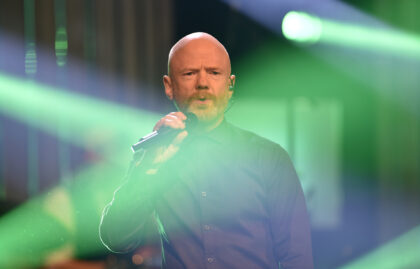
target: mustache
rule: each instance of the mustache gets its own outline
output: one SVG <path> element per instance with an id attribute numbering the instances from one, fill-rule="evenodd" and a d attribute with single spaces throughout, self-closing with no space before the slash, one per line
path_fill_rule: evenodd
<path id="1" fill-rule="evenodd" d="M 187 99 L 188 103 L 190 103 L 195 100 L 204 99 L 209 99 L 213 101 L 214 102 L 216 101 L 216 97 L 212 94 L 205 92 L 202 93 L 198 92 L 193 94 Z"/>

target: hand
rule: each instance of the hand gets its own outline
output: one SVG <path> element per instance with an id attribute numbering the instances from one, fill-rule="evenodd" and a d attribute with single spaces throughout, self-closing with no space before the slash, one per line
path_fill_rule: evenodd
<path id="1" fill-rule="evenodd" d="M 179 129 L 180 133 L 167 145 L 163 145 L 155 149 L 151 150 L 152 166 L 158 166 L 163 163 L 167 161 L 175 155 L 178 151 L 183 140 L 187 137 L 188 133 L 185 129 L 185 125 L 184 121 L 188 118 L 181 112 L 171 112 L 159 120 L 154 127 L 153 131 L 157 131 L 162 128 L 166 128 Z"/>

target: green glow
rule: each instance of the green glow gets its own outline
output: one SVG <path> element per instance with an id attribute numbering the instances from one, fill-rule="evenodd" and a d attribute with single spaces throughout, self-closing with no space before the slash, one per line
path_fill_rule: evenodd
<path id="1" fill-rule="evenodd" d="M 362 269 L 379 268 L 383 269 L 404 268 L 420 268 L 420 226 L 419 226 L 402 235 L 361 258 L 345 266 L 341 267 L 341 269 Z"/>
<path id="2" fill-rule="evenodd" d="M 34 0 L 24 0 L 24 25 L 25 47 L 25 73 L 31 76 L 37 73 L 37 60 L 35 40 L 35 4 Z"/>
<path id="3" fill-rule="evenodd" d="M 227 112 L 226 116 L 228 120 L 237 126 L 256 133 L 277 143 L 288 149 L 289 147 L 289 142 L 287 120 L 287 104 L 285 100 L 261 98 L 260 99 L 252 98 L 247 99 L 243 98 L 238 102 L 233 105 L 231 109 Z M 275 122 L 275 124 L 270 124 L 271 122 Z M 248 109 L 252 106 L 252 110 Z"/>
<path id="4" fill-rule="evenodd" d="M 302 12 L 291 11 L 284 17 L 282 25 L 283 33 L 285 37 L 293 41 L 301 43 L 312 43 L 317 42 L 374 51 L 376 52 L 391 53 L 413 57 L 420 58 L 420 37 L 414 34 L 387 28 L 378 28 L 354 24 L 346 23 L 324 19 Z"/>
<path id="5" fill-rule="evenodd" d="M 228 120 L 237 125 L 279 143 L 289 152 L 301 181 L 304 190 L 307 195 L 307 205 L 310 211 L 313 228 L 328 229 L 339 226 L 342 219 L 344 198 L 342 192 L 343 171 L 341 161 L 343 157 L 342 149 L 345 141 L 343 131 L 345 127 L 353 135 L 360 131 L 360 126 L 345 121 L 348 112 L 346 106 L 358 107 L 361 111 L 365 111 L 363 103 L 360 99 L 356 98 L 347 102 L 349 93 L 359 96 L 364 96 L 362 91 L 372 91 L 372 89 L 344 73 L 328 63 L 313 55 L 306 50 L 290 47 L 277 40 L 273 39 L 234 64 L 234 71 L 237 76 L 235 97 L 237 99 L 227 114 Z M 369 122 L 369 118 L 360 116 L 357 124 Z M 357 151 L 358 147 L 351 147 L 352 153 Z"/>
<path id="6" fill-rule="evenodd" d="M 321 20 L 318 18 L 302 12 L 290 11 L 292 12 L 287 13 L 283 20 L 282 27 L 282 31 L 286 38 L 299 42 L 314 43 L 318 41 L 321 35 L 322 29 Z"/>
<path id="7" fill-rule="evenodd" d="M 59 67 L 65 66 L 67 59 L 67 55 L 68 43 L 66 27 L 66 0 L 55 0 L 54 9 L 55 7 L 55 23 L 56 27 L 55 42 L 55 46 L 56 62 Z"/>
<path id="8" fill-rule="evenodd" d="M 36 38 L 35 19 L 35 0 L 24 0 L 24 16 L 25 50 L 25 72 L 27 76 L 32 77 L 36 74 L 37 70 L 37 61 L 36 46 L 35 42 Z M 28 163 L 27 167 L 28 177 L 28 193 L 31 195 L 37 192 L 38 188 L 38 163 L 37 156 L 38 158 L 37 149 L 38 146 L 37 141 L 37 135 L 35 130 L 29 128 L 28 133 Z"/>
<path id="9" fill-rule="evenodd" d="M 151 128 L 161 116 L 155 114 L 100 100 L 44 85 L 28 80 L 15 78 L 0 73 L 0 112 L 24 122 L 31 126 L 34 126 L 89 150 L 92 150 L 113 158 L 117 161 L 127 162 L 127 159 L 118 160 L 119 156 L 115 156 L 115 152 L 123 150 L 130 153 L 130 145 L 138 140 L 140 135 L 151 132 Z"/>
<path id="10" fill-rule="evenodd" d="M 130 147 L 142 135 L 150 132 L 153 125 L 161 117 L 152 113 L 114 104 L 40 84 L 32 80 L 20 79 L 0 73 L 0 113 L 22 121 L 30 126 L 38 128 L 96 153 L 103 159 L 92 166 L 60 180 L 63 184 L 32 200 L 0 219 L 0 268 L 31 268 L 41 265 L 51 264 L 73 258 L 99 254 L 106 251 L 99 238 L 98 231 L 101 212 L 105 205 L 111 200 L 113 192 L 121 182 L 132 155 Z"/>
<path id="11" fill-rule="evenodd" d="M 52 264 L 70 259 L 76 256 L 83 257 L 91 255 L 97 255 L 105 251 L 98 236 L 98 228 L 102 209 L 112 196 L 112 192 L 120 182 L 121 177 L 124 173 L 125 167 L 116 166 L 111 163 L 103 162 L 87 168 L 81 171 L 73 178 L 64 181 L 71 182 L 57 187 L 40 196 L 33 199 L 0 219 L 0 268 L 33 268 L 41 265 Z"/>
<path id="12" fill-rule="evenodd" d="M 57 30 L 56 34 L 55 47 L 55 52 L 57 59 L 56 61 L 58 66 L 63 66 L 66 64 L 67 58 L 67 52 L 68 46 L 66 29 L 63 27 L 59 27 Z"/>
<path id="13" fill-rule="evenodd" d="M 111 200 L 113 192 L 120 183 L 132 154 L 130 147 L 142 135 L 150 132 L 151 128 L 160 116 L 152 113 L 123 106 L 40 84 L 32 80 L 17 78 L 0 73 L 0 113 L 17 119 L 29 125 L 48 132 L 70 142 L 95 152 L 104 158 L 99 162 L 76 173 L 60 179 L 63 184 L 32 200 L 0 219 L 0 268 L 25 268 L 62 261 L 77 256 L 94 255 L 105 251 L 98 237 L 98 227 L 102 208 Z M 35 190 L 37 186 L 32 184 L 30 188 Z"/>
<path id="14" fill-rule="evenodd" d="M 61 179 L 62 185 L 37 198 L 32 200 L 0 219 L 0 268 L 17 268 L 37 266 L 43 264 L 49 264 L 82 255 L 94 255 L 105 250 L 98 238 L 98 229 L 101 211 L 111 199 L 113 191 L 120 183 L 132 155 L 130 147 L 140 136 L 151 131 L 151 127 L 158 120 L 159 115 L 103 101 L 40 84 L 32 80 L 20 79 L 0 73 L 0 112 L 22 121 L 31 126 L 44 130 L 65 140 L 95 152 L 104 157 L 102 161 L 77 173 Z"/>
<path id="15" fill-rule="evenodd" d="M 28 75 L 32 75 L 36 74 L 37 70 L 37 57 L 35 47 L 35 43 L 31 42 L 30 41 L 27 45 L 26 43 L 25 62 L 25 73 Z"/>

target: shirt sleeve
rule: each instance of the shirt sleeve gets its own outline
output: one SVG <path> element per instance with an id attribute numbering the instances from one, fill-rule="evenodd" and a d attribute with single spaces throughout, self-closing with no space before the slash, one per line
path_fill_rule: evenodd
<path id="1" fill-rule="evenodd" d="M 309 220 L 302 188 L 292 163 L 286 151 L 279 146 L 274 151 L 266 162 L 270 167 L 266 168 L 268 172 L 268 205 L 270 217 L 270 224 L 276 259 L 280 264 L 282 269 L 300 268 L 299 269 L 313 268 L 313 261 Z"/>
<path id="2" fill-rule="evenodd" d="M 134 250 L 141 243 L 145 236 L 144 232 L 145 226 L 154 217 L 154 201 L 156 194 L 161 186 L 160 182 L 163 176 L 163 172 L 159 172 L 152 174 L 147 174 L 145 165 L 139 165 L 140 161 L 135 156 L 131 162 L 127 173 L 123 182 L 114 193 L 112 201 L 105 207 L 103 211 L 99 229 L 100 238 L 103 243 L 109 250 L 119 253 L 125 253 Z"/>

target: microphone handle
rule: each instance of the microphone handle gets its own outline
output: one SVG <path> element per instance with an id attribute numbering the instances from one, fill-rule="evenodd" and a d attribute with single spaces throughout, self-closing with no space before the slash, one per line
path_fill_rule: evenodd
<path id="1" fill-rule="evenodd" d="M 146 148 L 151 145 L 155 143 L 160 139 L 154 137 L 160 136 L 164 136 L 167 134 L 165 133 L 174 132 L 172 129 L 166 129 L 165 127 L 165 130 L 158 132 L 160 131 L 154 131 L 141 138 L 139 141 L 131 146 L 132 151 L 135 153 L 141 149 L 142 148 Z"/>
<path id="2" fill-rule="evenodd" d="M 156 136 L 158 136 L 164 138 L 169 138 L 167 137 L 171 135 L 171 133 L 175 134 L 181 131 L 182 130 L 176 129 L 166 128 L 162 128 L 158 131 L 154 131 L 151 133 L 143 137 L 136 143 L 131 147 L 132 151 L 135 153 L 141 149 L 141 148 L 145 148 L 161 140 L 161 139 Z M 198 121 L 196 115 L 192 113 L 186 113 L 187 118 L 185 122 L 187 131 L 188 130 L 192 130 L 194 128 Z"/>

